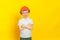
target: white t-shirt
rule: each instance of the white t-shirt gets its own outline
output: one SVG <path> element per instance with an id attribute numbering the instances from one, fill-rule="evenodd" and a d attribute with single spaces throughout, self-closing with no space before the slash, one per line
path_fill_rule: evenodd
<path id="1" fill-rule="evenodd" d="M 23 18 L 19 20 L 18 25 L 20 28 L 22 25 L 33 24 L 32 19 L 28 18 L 25 19 Z M 25 30 L 20 31 L 20 37 L 25 38 L 31 37 L 31 30 L 27 29 L 23 29 Z"/>

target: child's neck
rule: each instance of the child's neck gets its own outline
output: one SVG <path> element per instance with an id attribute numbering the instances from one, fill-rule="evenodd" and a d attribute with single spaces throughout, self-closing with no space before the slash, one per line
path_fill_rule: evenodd
<path id="1" fill-rule="evenodd" d="M 22 18 L 27 19 L 29 17 L 24 17 Z"/>

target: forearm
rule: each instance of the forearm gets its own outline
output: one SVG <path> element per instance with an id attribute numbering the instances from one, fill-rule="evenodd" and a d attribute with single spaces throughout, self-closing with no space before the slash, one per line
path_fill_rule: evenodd
<path id="1" fill-rule="evenodd" d="M 28 24 L 26 27 L 27 29 L 32 30 L 32 26 L 34 26 L 32 24 Z"/>
<path id="2" fill-rule="evenodd" d="M 32 30 L 32 27 L 26 27 L 26 29 Z"/>
<path id="3" fill-rule="evenodd" d="M 25 29 L 27 29 L 32 30 L 32 26 L 34 25 L 30 24 L 27 24 L 29 25 L 23 25 L 20 27 L 19 28 L 21 31 Z"/>

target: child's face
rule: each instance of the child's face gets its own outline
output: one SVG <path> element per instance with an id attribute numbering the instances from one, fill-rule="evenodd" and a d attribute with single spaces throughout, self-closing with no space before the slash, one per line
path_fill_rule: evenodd
<path id="1" fill-rule="evenodd" d="M 26 11 L 22 11 L 22 13 L 23 17 L 27 17 L 29 13 L 27 9 Z"/>

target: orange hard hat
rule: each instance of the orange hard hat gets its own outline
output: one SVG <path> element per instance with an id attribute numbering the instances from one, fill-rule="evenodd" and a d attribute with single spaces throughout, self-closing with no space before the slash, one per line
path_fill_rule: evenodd
<path id="1" fill-rule="evenodd" d="M 25 6 L 23 6 L 20 11 L 21 15 L 23 10 L 24 11 L 28 10 L 28 12 L 30 12 L 29 8 Z"/>

